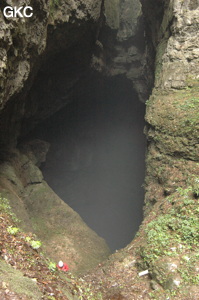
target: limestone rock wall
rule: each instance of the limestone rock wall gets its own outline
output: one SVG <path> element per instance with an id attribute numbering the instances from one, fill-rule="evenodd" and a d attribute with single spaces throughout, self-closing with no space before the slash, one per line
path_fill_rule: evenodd
<path id="1" fill-rule="evenodd" d="M 157 51 L 158 53 L 156 63 L 156 78 L 155 87 L 163 89 L 168 89 L 172 88 L 174 89 L 185 88 L 188 84 L 188 79 L 199 79 L 198 73 L 199 69 L 199 52 L 198 29 L 198 1 L 189 0 L 187 1 L 170 1 L 166 9 L 160 30 L 163 37 L 167 36 L 168 40 L 165 39 L 164 48 L 162 45 L 162 40 L 158 45 Z"/>
<path id="2" fill-rule="evenodd" d="M 54 113 L 71 101 L 73 89 L 77 89 L 79 80 L 90 70 L 100 72 L 104 77 L 122 76 L 131 82 L 141 101 L 145 101 L 149 94 L 153 81 L 152 71 L 147 62 L 147 51 L 144 36 L 144 23 L 141 4 L 139 0 L 130 1 L 126 0 L 99 1 L 95 0 L 85 1 L 81 0 L 71 1 L 60 0 L 59 3 L 53 0 L 49 1 L 40 0 L 18 1 L 19 6 L 24 4 L 31 5 L 34 11 L 34 16 L 29 19 L 12 18 L 7 20 L 3 17 L 2 10 L 7 5 L 14 5 L 15 1 L 3 0 L 0 5 L 1 11 L 1 37 L 1 44 L 0 57 L 1 61 L 0 78 L 1 92 L 0 123 L 0 142 L 3 147 L 16 145 L 18 137 L 26 134 L 40 122 Z"/>
<path id="3" fill-rule="evenodd" d="M 1 90 L 0 94 L 1 100 L 1 105 L 0 109 L 2 110 L 8 100 L 14 95 L 20 92 L 28 78 L 35 62 L 45 49 L 46 45 L 46 40 L 48 17 L 48 7 L 45 1 L 26 1 L 26 5 L 32 5 L 34 10 L 33 22 L 26 18 L 21 19 L 19 18 L 12 18 L 6 19 L 3 15 L 3 7 L 10 5 L 14 5 L 14 1 L 1 1 L 0 8 L 1 8 L 0 15 L 0 27 L 1 31 L 0 42 L 0 82 L 0 86 Z M 25 1 L 18 1 L 19 6 L 23 5 Z"/>
<path id="4" fill-rule="evenodd" d="M 199 71 L 199 51 L 198 26 L 199 8 L 197 2 L 191 1 L 169 1 L 165 3 L 165 12 L 159 28 L 157 43 L 157 51 L 155 65 L 155 87 L 151 96 L 147 104 L 146 120 L 149 124 L 147 133 L 149 141 L 149 151 L 147 157 L 147 175 L 146 180 L 147 186 L 146 203 L 154 203 L 160 199 L 166 194 L 175 191 L 175 189 L 185 183 L 188 178 L 192 175 L 198 175 L 198 171 L 197 163 L 199 159 L 198 152 L 198 119 L 198 107 L 199 79 L 198 75 Z"/>
<path id="5" fill-rule="evenodd" d="M 32 18 L 5 18 L 2 13 L 5 6 L 10 5 L 15 6 L 15 1 L 3 0 L 0 4 L 0 99 L 0 113 L 1 117 L 0 126 L 0 144 L 4 146 L 10 144 L 15 145 L 21 129 L 21 123 L 24 116 L 31 115 L 36 115 L 40 109 L 36 103 L 33 106 L 32 103 L 26 107 L 26 103 L 31 102 L 29 95 L 27 100 L 27 94 L 42 63 L 47 59 L 58 52 L 65 51 L 67 56 L 67 50 L 75 45 L 80 39 L 92 45 L 94 38 L 94 33 L 96 29 L 101 10 L 101 1 L 94 0 L 88 1 L 60 1 L 59 4 L 53 0 L 49 1 L 39 0 L 34 1 L 28 0 L 27 1 L 21 0 L 17 2 L 17 6 L 28 5 L 32 5 L 34 13 Z M 46 111 L 49 115 L 55 112 L 55 108 L 46 107 Z M 57 109 L 59 109 L 62 104 L 58 104 Z"/>
<path id="6" fill-rule="evenodd" d="M 25 4 L 32 6 L 34 14 L 32 18 L 5 18 L 2 12 L 4 7 L 9 5 L 14 6 L 16 1 L 2 0 L 0 6 L 0 25 L 1 33 L 0 38 L 1 42 L 0 55 L 0 67 L 1 106 L 1 111 L 7 101 L 14 95 L 20 92 L 33 69 L 35 63 L 46 48 L 47 36 L 47 27 L 52 26 L 54 31 L 59 24 L 67 23 L 69 24 L 83 20 L 85 22 L 89 20 L 96 21 L 98 20 L 100 14 L 101 2 L 92 0 L 88 1 L 70 1 L 70 3 L 61 0 L 58 6 L 55 1 L 49 1 L 39 0 L 35 1 L 27 0 L 28 1 L 20 0 L 16 3 L 19 7 Z M 59 44 L 63 44 L 65 41 L 65 48 L 70 46 L 68 41 L 64 40 L 64 42 L 59 40 Z"/>
<path id="7" fill-rule="evenodd" d="M 131 1 L 127 0 L 117 1 L 119 0 L 110 0 L 112 1 L 104 0 L 104 21 L 98 33 L 97 37 L 96 48 L 93 56 L 92 63 L 93 68 L 97 70 L 106 76 L 115 76 L 122 75 L 126 79 L 131 81 L 132 85 L 138 94 L 140 101 L 145 102 L 150 92 L 153 80 L 153 76 L 150 69 L 147 65 L 147 52 L 144 34 L 144 23 L 141 2 L 138 0 Z"/>
<path id="8" fill-rule="evenodd" d="M 155 84 L 152 94 L 146 104 L 146 133 L 148 141 L 148 149 L 146 159 L 146 184 L 145 207 L 145 218 L 140 229 L 141 245 L 138 254 L 137 266 L 143 269 L 148 269 L 152 280 L 150 284 L 153 296 L 159 299 L 167 294 L 166 289 L 172 299 L 197 299 L 199 293 L 198 284 L 192 279 L 197 277 L 195 250 L 198 238 L 197 232 L 198 216 L 197 212 L 199 184 L 199 81 L 198 73 L 199 65 L 198 41 L 199 37 L 198 29 L 199 25 L 199 1 L 174 1 L 152 1 L 154 8 L 153 14 L 147 13 L 147 1 L 143 1 L 146 17 L 148 24 L 157 24 L 148 31 L 151 42 L 150 46 L 155 50 Z M 163 13 L 160 19 L 154 19 L 154 15 L 161 11 L 159 5 L 161 3 Z M 193 273 L 184 259 L 187 253 L 193 268 Z M 177 291 L 175 295 L 171 295 L 173 290 Z M 184 273 L 189 274 L 186 279 Z"/>

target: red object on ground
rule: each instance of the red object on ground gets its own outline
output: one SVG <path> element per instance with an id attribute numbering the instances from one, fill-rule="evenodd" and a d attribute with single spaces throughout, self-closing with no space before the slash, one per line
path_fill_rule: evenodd
<path id="1" fill-rule="evenodd" d="M 65 263 L 63 263 L 63 267 L 59 267 L 59 265 L 57 265 L 57 268 L 61 270 L 66 272 L 67 270 L 68 272 L 69 268 L 67 264 Z"/>

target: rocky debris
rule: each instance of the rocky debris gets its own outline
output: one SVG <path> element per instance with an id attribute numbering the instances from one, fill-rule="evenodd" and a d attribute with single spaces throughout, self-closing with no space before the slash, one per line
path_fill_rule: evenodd
<path id="1" fill-rule="evenodd" d="M 102 293 L 102 299 L 130 299 L 132 300 L 141 299 L 150 300 L 149 291 L 150 287 L 149 283 L 149 279 L 148 275 L 140 277 L 139 272 L 136 265 L 137 263 L 137 256 L 134 256 L 134 245 L 125 247 L 127 248 L 120 250 L 111 256 L 108 260 L 104 262 L 91 273 L 83 277 L 85 281 L 90 283 L 95 289 L 95 294 Z"/>

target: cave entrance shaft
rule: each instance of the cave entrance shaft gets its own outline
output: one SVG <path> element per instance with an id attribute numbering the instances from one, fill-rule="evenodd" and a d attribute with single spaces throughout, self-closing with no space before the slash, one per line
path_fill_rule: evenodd
<path id="1" fill-rule="evenodd" d="M 142 214 L 144 194 L 142 186 L 144 181 L 145 155 L 145 138 L 143 134 L 144 122 L 144 104 L 138 101 L 137 95 L 132 88 L 131 83 L 121 77 L 110 80 L 90 77 L 81 82 L 73 92 L 72 101 L 68 105 L 46 121 L 36 131 L 36 136 L 48 141 L 51 145 L 46 162 L 42 169 L 45 179 L 57 194 L 78 213 L 89 226 L 105 239 L 112 250 L 118 249 L 128 244 L 134 236 L 142 220 Z"/>

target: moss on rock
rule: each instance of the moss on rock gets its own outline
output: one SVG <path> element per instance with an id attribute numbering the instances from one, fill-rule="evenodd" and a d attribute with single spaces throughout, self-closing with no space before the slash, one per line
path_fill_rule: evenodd
<path id="1" fill-rule="evenodd" d="M 147 224 L 144 229 L 145 235 L 145 242 L 140 248 L 139 253 L 144 263 L 144 267 L 149 269 L 153 280 L 155 280 L 166 290 L 173 290 L 177 289 L 180 294 L 182 292 L 180 287 L 195 285 L 199 284 L 199 278 L 197 270 L 197 265 L 199 254 L 198 250 L 199 242 L 199 232 L 198 228 L 199 220 L 198 198 L 199 190 L 199 177 L 194 177 L 189 181 L 193 183 L 183 188 L 178 188 L 176 192 L 165 198 L 165 200 L 155 206 L 153 211 L 148 216 L 146 220 Z"/>
<path id="2" fill-rule="evenodd" d="M 1 259 L 0 262 L 0 281 L 1 281 L 4 288 L 6 288 L 12 292 L 13 292 L 19 296 L 23 297 L 24 300 L 24 296 L 28 298 L 25 299 L 38 300 L 39 300 L 43 297 L 35 282 L 30 278 L 24 276 L 23 273 L 18 270 L 15 269 Z"/>

